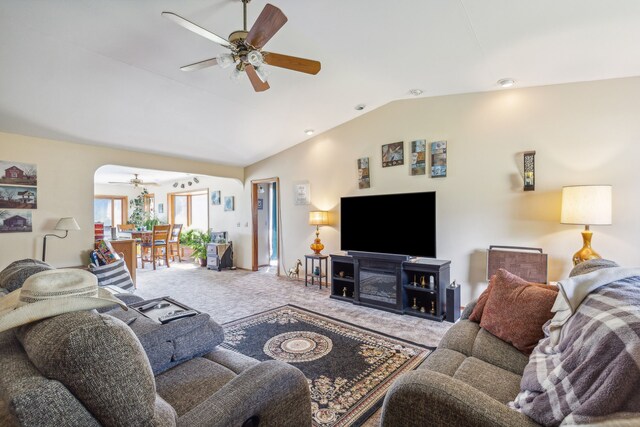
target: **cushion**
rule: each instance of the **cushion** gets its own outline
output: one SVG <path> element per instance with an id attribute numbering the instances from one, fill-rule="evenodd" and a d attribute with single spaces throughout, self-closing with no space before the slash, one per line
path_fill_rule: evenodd
<path id="1" fill-rule="evenodd" d="M 512 400 L 520 391 L 521 376 L 505 370 L 473 357 L 470 357 L 465 359 L 457 370 L 453 377 L 477 389 L 504 404 Z"/>
<path id="2" fill-rule="evenodd" d="M 90 263 L 89 270 L 96 275 L 98 280 L 98 286 L 102 287 L 110 285 L 116 286 L 128 292 L 134 292 L 134 285 L 124 259 L 119 259 L 109 264 L 98 266 Z"/>
<path id="3" fill-rule="evenodd" d="M 619 267 L 619 265 L 613 261 L 605 259 L 592 259 L 580 263 L 573 268 L 570 273 L 568 277 L 573 277 L 579 275 L 586 274 L 599 269 L 604 268 Z"/>
<path id="4" fill-rule="evenodd" d="M 171 368 L 195 357 L 203 355 L 211 351 L 224 341 L 224 332 L 221 326 L 210 319 L 209 314 L 203 313 L 190 317 L 179 319 L 162 325 L 140 314 L 134 310 L 123 311 L 119 310 L 109 314 L 124 321 L 135 333 L 146 352 L 154 374 L 157 375 Z"/>
<path id="5" fill-rule="evenodd" d="M 530 354 L 540 339 L 544 337 L 542 327 L 553 315 L 551 310 L 559 290 L 555 286 L 539 284 L 535 286 L 521 278 L 503 269 L 498 269 L 495 280 L 488 297 L 481 319 L 480 326 L 497 337 L 511 344 L 525 354 Z"/>
<path id="6" fill-rule="evenodd" d="M 159 417 L 171 417 L 171 411 L 166 404 L 157 399 L 153 374 L 144 351 L 132 331 L 122 322 L 110 316 L 89 311 L 64 314 L 20 327 L 16 330 L 16 334 L 31 361 L 44 376 L 60 381 L 72 392 L 102 425 L 151 425 Z"/>
<path id="7" fill-rule="evenodd" d="M 22 287 L 23 283 L 29 276 L 42 271 L 53 269 L 54 267 L 44 262 L 34 259 L 22 259 L 12 263 L 0 272 L 0 288 L 6 289 L 7 292 L 12 292 Z"/>
<path id="8" fill-rule="evenodd" d="M 120 259 L 120 257 L 115 251 L 109 241 L 104 240 L 100 240 L 96 246 L 96 254 L 101 262 L 101 264 L 109 264 L 114 262 Z"/>

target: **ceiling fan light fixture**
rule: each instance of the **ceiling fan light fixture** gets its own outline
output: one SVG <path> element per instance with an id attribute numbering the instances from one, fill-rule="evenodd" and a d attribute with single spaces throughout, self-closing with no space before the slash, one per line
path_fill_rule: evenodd
<path id="1" fill-rule="evenodd" d="M 256 73 L 262 82 L 266 83 L 269 75 L 269 73 L 266 69 L 265 67 L 261 66 L 259 67 L 255 67 L 255 69 Z"/>
<path id="2" fill-rule="evenodd" d="M 247 55 L 247 61 L 252 65 L 257 68 L 264 64 L 264 58 L 261 52 L 257 50 L 252 50 L 254 51 L 250 51 Z"/>
<path id="3" fill-rule="evenodd" d="M 238 66 L 231 72 L 230 77 L 230 79 L 233 81 L 239 81 L 242 76 L 243 73 Z"/>
<path id="4" fill-rule="evenodd" d="M 217 60 L 218 66 L 219 64 L 221 68 L 227 68 L 236 62 L 232 54 L 228 53 L 222 53 L 216 58 Z"/>

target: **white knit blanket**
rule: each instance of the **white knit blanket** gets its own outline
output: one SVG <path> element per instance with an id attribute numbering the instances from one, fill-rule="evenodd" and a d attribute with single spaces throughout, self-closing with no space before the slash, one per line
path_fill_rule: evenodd
<path id="1" fill-rule="evenodd" d="M 544 327 L 545 337 L 535 348 L 525 369 L 521 384 L 521 391 L 509 406 L 525 414 L 545 426 L 561 425 L 591 424 L 613 415 L 620 418 L 640 417 L 640 269 L 606 268 L 559 282 L 560 291 L 552 310 L 556 314 Z"/>

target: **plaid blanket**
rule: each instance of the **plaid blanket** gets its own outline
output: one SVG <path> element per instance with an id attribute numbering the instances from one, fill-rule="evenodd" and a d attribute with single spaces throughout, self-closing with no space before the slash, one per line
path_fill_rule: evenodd
<path id="1" fill-rule="evenodd" d="M 565 424 L 592 424 L 613 416 L 621 419 L 637 417 L 640 424 L 640 269 L 608 268 L 559 282 L 560 292 L 553 310 L 556 316 L 544 326 L 545 336 L 534 350 L 523 374 L 520 392 L 509 406 L 525 414 L 539 423 L 546 426 Z"/>

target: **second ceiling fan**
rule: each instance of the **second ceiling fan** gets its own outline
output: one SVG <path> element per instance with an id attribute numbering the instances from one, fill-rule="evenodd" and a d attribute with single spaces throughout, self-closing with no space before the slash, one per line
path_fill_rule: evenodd
<path id="1" fill-rule="evenodd" d="M 181 67 L 182 71 L 193 71 L 216 65 L 219 65 L 224 68 L 235 65 L 232 77 L 239 78 L 245 71 L 255 91 L 259 92 L 267 90 L 270 86 L 267 82 L 267 73 L 263 65 L 274 66 L 315 75 L 320 71 L 321 66 L 320 62 L 312 60 L 269 52 L 261 50 L 264 46 L 283 25 L 287 22 L 287 18 L 280 9 L 270 4 L 266 5 L 251 29 L 247 32 L 247 5 L 251 0 L 241 0 L 243 4 L 244 29 L 232 32 L 227 40 L 189 21 L 174 13 L 165 11 L 162 15 L 191 31 L 230 49 L 231 53 L 224 53 L 216 57 Z"/>

